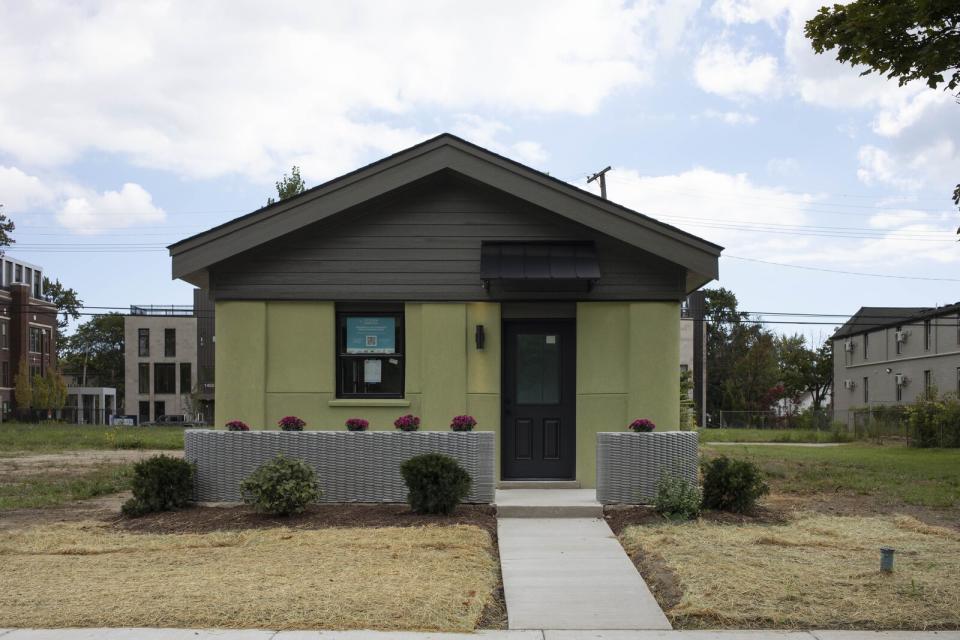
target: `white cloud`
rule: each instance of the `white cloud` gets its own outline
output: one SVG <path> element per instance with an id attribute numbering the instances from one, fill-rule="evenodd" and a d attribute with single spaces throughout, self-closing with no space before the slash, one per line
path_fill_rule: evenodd
<path id="1" fill-rule="evenodd" d="M 649 83 L 659 58 L 680 44 L 699 2 L 601 0 L 586 8 L 576 0 L 497 1 L 471 4 L 429 0 L 418 4 L 370 2 L 330 3 L 164 3 L 0 4 L 0 150 L 22 163 L 46 167 L 67 164 L 89 151 L 118 154 L 138 164 L 201 179 L 233 172 L 268 181 L 293 163 L 299 163 L 311 182 L 352 168 L 364 160 L 396 150 L 430 135 L 407 117 L 416 111 L 465 112 L 484 110 L 504 119 L 514 114 L 592 113 L 616 91 Z M 532 140 L 510 142 L 530 159 L 545 157 Z"/>
<path id="2" fill-rule="evenodd" d="M 52 190 L 37 177 L 29 175 L 16 167 L 9 167 L 0 165 L 0 204 L 4 205 L 4 213 L 9 216 L 14 215 L 20 210 L 27 209 L 45 204 L 51 201 L 54 196 Z"/>
<path id="3" fill-rule="evenodd" d="M 736 98 L 770 96 L 776 92 L 778 77 L 778 62 L 775 56 L 764 54 L 755 54 L 748 49 L 735 49 L 728 43 L 720 41 L 706 44 L 701 50 L 694 66 L 694 76 L 699 87 L 705 91 L 728 98 Z"/>
<path id="4" fill-rule="evenodd" d="M 614 201 L 723 246 L 726 254 L 801 265 L 828 265 L 855 266 L 887 273 L 892 265 L 916 265 L 919 260 L 931 260 L 938 263 L 960 263 L 960 255 L 954 242 L 955 214 L 949 212 L 935 213 L 920 211 L 906 207 L 885 209 L 867 218 L 847 217 L 849 210 L 824 220 L 822 210 L 830 205 L 823 194 L 796 193 L 779 187 L 759 184 L 745 174 L 731 174 L 700 168 L 673 175 L 645 176 L 633 170 L 616 168 L 607 174 L 609 195 Z M 595 185 L 580 185 L 595 192 Z"/>
<path id="5" fill-rule="evenodd" d="M 544 162 L 550 157 L 547 152 L 537 141 L 523 140 L 511 144 L 503 140 L 503 136 L 508 136 L 512 130 L 510 126 L 498 120 L 490 119 L 474 114 L 458 114 L 454 119 L 452 129 L 454 133 L 472 142 L 495 152 L 532 165 L 536 165 Z"/>
<path id="6" fill-rule="evenodd" d="M 136 183 L 125 183 L 119 191 L 106 191 L 102 193 L 86 192 L 67 198 L 60 207 L 56 217 L 61 224 L 77 233 L 92 234 L 106 229 L 131 227 L 139 224 L 163 222 L 166 218 L 165 212 L 153 203 L 151 194 Z"/>
<path id="7" fill-rule="evenodd" d="M 711 13 L 727 24 L 767 22 L 773 22 L 788 10 L 793 0 L 716 0 L 711 7 Z"/>
<path id="8" fill-rule="evenodd" d="M 773 158 L 767 161 L 767 172 L 773 175 L 781 177 L 785 177 L 794 175 L 801 170 L 800 163 L 794 158 L 788 156 L 783 158 Z"/>
<path id="9" fill-rule="evenodd" d="M 608 174 L 608 191 L 612 199 L 626 206 L 722 245 L 731 253 L 753 257 L 769 257 L 777 255 L 786 248 L 799 249 L 807 246 L 807 239 L 789 234 L 757 232 L 758 228 L 769 228 L 774 225 L 798 225 L 811 224 L 806 209 L 816 199 L 812 194 L 792 193 L 781 188 L 758 185 L 745 174 L 728 174 L 704 168 L 695 168 L 676 175 L 644 176 L 633 170 L 616 168 Z"/>
<path id="10" fill-rule="evenodd" d="M 710 119 L 714 119 L 730 125 L 754 124 L 758 121 L 757 117 L 749 113 L 738 111 L 718 111 L 709 109 L 703 112 L 703 116 Z"/>

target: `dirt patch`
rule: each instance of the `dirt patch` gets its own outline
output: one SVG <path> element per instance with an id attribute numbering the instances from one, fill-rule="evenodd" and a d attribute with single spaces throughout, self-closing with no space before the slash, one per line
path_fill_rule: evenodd
<path id="1" fill-rule="evenodd" d="M 183 457 L 183 451 L 169 450 L 79 450 L 69 452 L 50 454 L 27 454 L 0 458 L 0 482 L 31 475 L 47 475 L 54 471 L 59 475 L 79 475 L 97 466 L 107 464 L 131 464 L 147 458 L 162 454 L 174 457 Z"/>
<path id="2" fill-rule="evenodd" d="M 884 516 L 907 515 L 930 525 L 948 527 L 960 530 L 960 507 L 938 508 L 912 505 L 875 496 L 853 494 L 844 491 L 831 494 L 789 494 L 775 493 L 768 496 L 764 501 L 766 508 L 783 513 L 795 511 L 810 511 L 827 515 L 848 516 Z"/>
<path id="3" fill-rule="evenodd" d="M 4 569 L 0 574 L 0 627 L 103 627 L 152 626 L 185 628 L 362 629 L 470 632 L 476 628 L 495 590 L 496 566 L 490 536 L 479 527 L 466 525 L 374 528 L 262 528 L 201 533 L 132 533 L 103 522 L 82 522 L 30 528 L 0 537 Z"/>
<path id="4" fill-rule="evenodd" d="M 620 539 L 676 628 L 738 628 L 939 629 L 960 629 L 956 604 L 960 588 L 954 576 L 959 568 L 960 534 L 954 529 L 932 526 L 908 516 L 844 517 L 806 512 L 793 514 L 785 524 L 758 522 L 731 525 L 702 519 L 694 522 L 628 527 L 621 534 Z M 886 544 L 898 549 L 895 572 L 888 574 L 879 572 L 879 549 Z"/>
<path id="5" fill-rule="evenodd" d="M 356 504 L 351 505 L 314 505 L 303 514 L 286 518 L 273 517 L 257 513 L 246 506 L 215 507 L 199 506 L 175 512 L 152 514 L 133 519 L 118 517 L 115 511 L 106 517 L 114 528 L 128 532 L 152 534 L 163 533 L 202 533 L 283 527 L 294 529 L 363 528 L 471 525 L 480 527 L 489 534 L 493 543 L 491 550 L 497 569 L 497 584 L 480 617 L 478 628 L 489 629 L 507 629 L 507 612 L 502 580 L 499 570 L 499 557 L 497 541 L 496 511 L 494 507 L 483 505 L 461 505 L 451 516 L 430 516 L 414 514 L 406 504 Z"/>

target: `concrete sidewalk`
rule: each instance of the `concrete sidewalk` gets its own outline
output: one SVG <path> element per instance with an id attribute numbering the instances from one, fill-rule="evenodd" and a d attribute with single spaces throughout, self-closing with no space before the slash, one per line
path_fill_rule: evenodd
<path id="1" fill-rule="evenodd" d="M 548 630 L 516 631 L 482 631 L 471 634 L 415 632 L 341 631 L 299 631 L 131 628 L 127 629 L 0 629 L 0 639 L 5 640 L 960 640 L 960 631 L 929 632 L 913 631 L 872 632 L 868 631 L 768 631 L 764 630 L 676 631 L 667 630 L 629 631 L 552 631 Z"/>
<path id="2" fill-rule="evenodd" d="M 669 622 L 641 577 L 605 521 L 587 518 L 498 518 L 498 537 L 502 575 L 510 629 L 672 629 Z"/>

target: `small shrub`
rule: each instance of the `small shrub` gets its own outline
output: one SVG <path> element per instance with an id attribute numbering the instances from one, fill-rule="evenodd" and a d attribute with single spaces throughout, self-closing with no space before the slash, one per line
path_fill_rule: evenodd
<path id="1" fill-rule="evenodd" d="M 411 414 L 408 414 L 403 416 L 398 417 L 394 422 L 395 427 L 401 431 L 410 432 L 419 430 L 420 418 Z"/>
<path id="2" fill-rule="evenodd" d="M 636 419 L 627 427 L 635 432 L 644 433 L 655 431 L 655 424 L 651 421 L 647 419 Z"/>
<path id="3" fill-rule="evenodd" d="M 476 420 L 473 416 L 467 415 L 460 415 L 454 417 L 451 422 L 450 426 L 453 431 L 460 432 L 465 432 L 472 431 L 477 424 Z"/>
<path id="4" fill-rule="evenodd" d="M 413 511 L 418 513 L 447 515 L 453 512 L 462 499 L 468 495 L 472 482 L 469 473 L 452 457 L 436 453 L 428 453 L 411 458 L 401 464 L 401 474 L 408 488 L 408 501 Z"/>
<path id="5" fill-rule="evenodd" d="M 657 512 L 672 520 L 688 520 L 697 517 L 700 513 L 702 501 L 702 495 L 699 488 L 678 475 L 672 474 L 664 474 L 658 483 L 657 492 L 654 505 Z"/>
<path id="6" fill-rule="evenodd" d="M 927 397 L 918 398 L 913 404 L 906 407 L 906 415 L 907 423 L 912 434 L 911 445 L 923 448 L 940 447 L 960 447 L 960 402 L 951 394 L 938 399 Z"/>
<path id="7" fill-rule="evenodd" d="M 369 427 L 369 422 L 362 418 L 348 418 L 345 424 L 346 428 L 350 431 L 366 431 Z"/>
<path id="8" fill-rule="evenodd" d="M 754 508 L 758 499 L 769 492 L 769 488 L 763 479 L 761 470 L 753 463 L 745 460 L 731 459 L 725 456 L 721 456 L 705 463 L 704 468 L 703 501 L 704 508 L 745 514 Z"/>
<path id="9" fill-rule="evenodd" d="M 303 512 L 309 504 L 319 499 L 323 495 L 317 483 L 313 469 L 301 460 L 288 459 L 278 454 L 274 459 L 262 465 L 246 479 L 242 481 L 240 487 L 244 502 L 251 505 L 258 511 L 280 516 L 289 516 Z"/>
<path id="10" fill-rule="evenodd" d="M 283 431 L 302 431 L 306 425 L 306 422 L 298 417 L 294 416 L 286 416 L 278 421 L 278 424 Z"/>
<path id="11" fill-rule="evenodd" d="M 232 420 L 234 421 L 227 422 L 225 426 L 230 431 L 248 431 L 250 430 L 248 425 L 242 421 L 238 420 Z"/>
<path id="12" fill-rule="evenodd" d="M 184 460 L 163 455 L 159 455 L 136 463 L 133 469 L 132 489 L 133 497 L 122 506 L 122 514 L 133 517 L 153 512 L 166 511 L 184 507 L 192 500 L 194 469 L 192 464 Z"/>

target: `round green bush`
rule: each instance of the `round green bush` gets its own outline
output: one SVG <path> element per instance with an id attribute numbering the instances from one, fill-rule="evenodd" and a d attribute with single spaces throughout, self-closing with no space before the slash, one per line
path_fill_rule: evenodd
<path id="1" fill-rule="evenodd" d="M 401 464 L 401 474 L 408 488 L 408 502 L 415 513 L 450 515 L 470 491 L 472 480 L 468 472 L 452 457 L 436 453 L 428 453 L 411 458 Z"/>
<path id="2" fill-rule="evenodd" d="M 721 456 L 704 463 L 703 500 L 703 508 L 740 513 L 746 513 L 754 509 L 759 498 L 768 493 L 770 489 L 763 479 L 762 471 L 753 462 Z"/>
<path id="3" fill-rule="evenodd" d="M 129 516 L 139 516 L 147 513 L 172 510 L 184 507 L 192 500 L 194 472 L 194 466 L 185 460 L 164 455 L 160 455 L 135 463 L 133 470 L 132 489 L 133 497 L 122 506 L 122 514 Z"/>
<path id="4" fill-rule="evenodd" d="M 282 454 L 278 454 L 274 459 L 262 465 L 246 479 L 242 481 L 240 487 L 244 502 L 251 505 L 258 511 L 280 516 L 287 516 L 302 513 L 310 503 L 315 502 L 323 495 L 317 483 L 313 469 L 303 461 L 285 458 Z"/>

